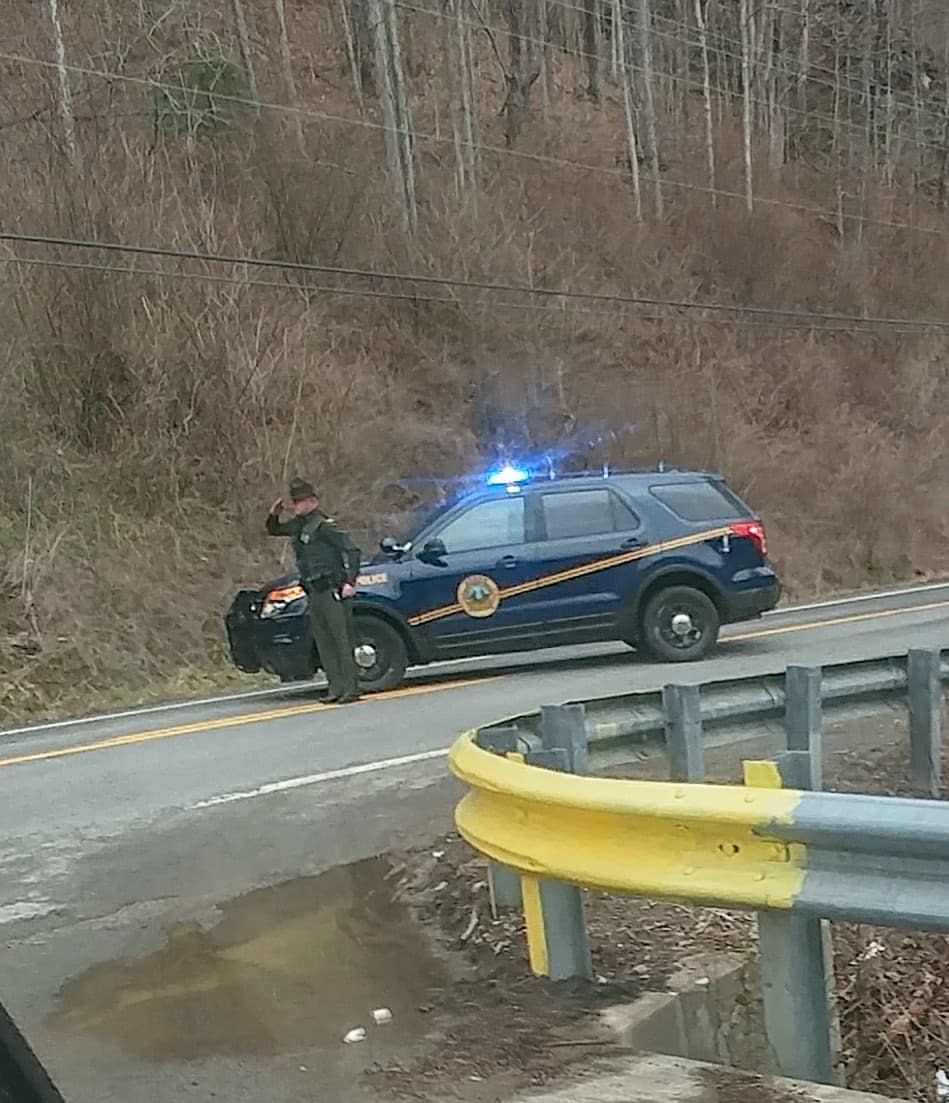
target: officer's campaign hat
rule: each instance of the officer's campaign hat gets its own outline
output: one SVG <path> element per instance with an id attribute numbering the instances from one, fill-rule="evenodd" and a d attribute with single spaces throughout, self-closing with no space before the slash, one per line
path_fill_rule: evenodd
<path id="1" fill-rule="evenodd" d="M 290 497 L 292 501 L 298 501 L 317 496 L 317 491 L 314 485 L 306 480 L 298 477 L 292 479 L 289 484 Z"/>

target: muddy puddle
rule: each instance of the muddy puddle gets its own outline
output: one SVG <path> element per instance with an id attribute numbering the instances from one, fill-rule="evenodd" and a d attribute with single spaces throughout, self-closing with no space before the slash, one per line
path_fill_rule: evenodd
<path id="1" fill-rule="evenodd" d="M 389 868 L 382 860 L 370 860 L 245 894 L 222 905 L 220 921 L 208 929 L 188 923 L 169 930 L 164 947 L 148 956 L 98 964 L 63 987 L 60 1004 L 48 1023 L 52 1030 L 114 1043 L 132 1057 L 151 1062 L 183 1061 L 220 1056 L 263 1057 L 290 1053 L 350 1066 L 406 1052 L 422 1040 L 431 1024 L 424 1011 L 434 990 L 449 982 L 446 966 L 436 958 L 405 908 L 393 900 L 385 878 Z M 365 1043 L 344 1046 L 343 1034 L 358 1025 L 368 1029 Z M 375 1026 L 371 1011 L 388 1007 L 393 1021 Z"/>

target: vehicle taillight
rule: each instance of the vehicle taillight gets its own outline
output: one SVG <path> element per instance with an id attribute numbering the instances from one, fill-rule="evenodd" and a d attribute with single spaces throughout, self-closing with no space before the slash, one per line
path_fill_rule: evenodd
<path id="1" fill-rule="evenodd" d="M 730 531 L 734 536 L 749 538 L 762 558 L 767 558 L 767 540 L 764 526 L 760 520 L 735 522 L 730 525 Z"/>

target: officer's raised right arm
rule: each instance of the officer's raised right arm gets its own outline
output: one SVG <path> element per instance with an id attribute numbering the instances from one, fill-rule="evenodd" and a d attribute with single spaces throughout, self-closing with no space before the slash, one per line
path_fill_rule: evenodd
<path id="1" fill-rule="evenodd" d="M 281 521 L 279 514 L 283 505 L 282 500 L 278 500 L 271 509 L 267 517 L 265 526 L 267 534 L 271 536 L 288 536 L 292 534 L 292 521 L 286 522 Z"/>

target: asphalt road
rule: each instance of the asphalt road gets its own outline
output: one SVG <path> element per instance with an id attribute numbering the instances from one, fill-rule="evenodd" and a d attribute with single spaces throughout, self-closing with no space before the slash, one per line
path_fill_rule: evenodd
<path id="1" fill-rule="evenodd" d="M 445 776 L 444 751 L 460 730 L 542 704 L 656 687 L 669 680 L 705 681 L 778 671 L 789 663 L 843 661 L 904 652 L 909 647 L 949 647 L 949 585 L 775 613 L 759 622 L 726 630 L 719 651 L 707 662 L 676 668 L 646 663 L 621 646 L 600 646 L 499 659 L 458 662 L 415 672 L 406 687 L 345 707 L 320 705 L 317 687 L 295 687 L 0 733 L 0 998 L 10 1008 L 72 1101 L 136 1103 L 212 1098 L 286 1100 L 305 1098 L 295 1080 L 300 1054 L 262 1055 L 208 1053 L 201 1061 L 149 1056 L 144 1080 L 142 1052 L 102 1035 L 52 1025 L 66 998 L 61 986 L 98 963 L 133 960 L 162 946 L 169 926 L 192 920 L 206 926 L 221 914 L 221 905 L 254 888 L 299 878 L 377 853 L 395 843 L 434 836 L 448 826 L 455 789 Z"/>

